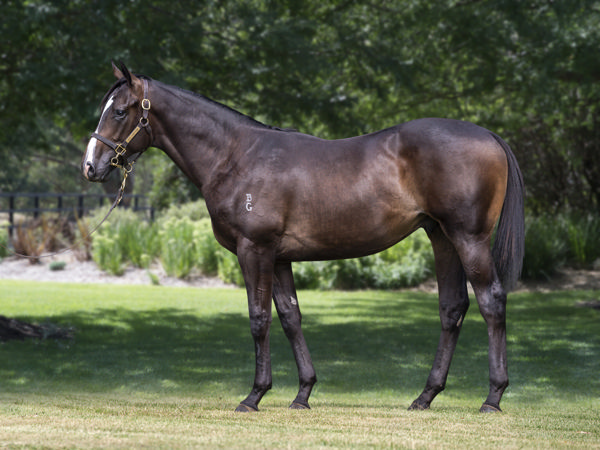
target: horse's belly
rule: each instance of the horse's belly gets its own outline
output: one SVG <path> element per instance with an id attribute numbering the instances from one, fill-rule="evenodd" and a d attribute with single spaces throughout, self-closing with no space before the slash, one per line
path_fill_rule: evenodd
<path id="1" fill-rule="evenodd" d="M 421 226 L 422 218 L 417 214 L 413 214 L 409 217 L 397 217 L 384 220 L 370 220 L 364 217 L 356 217 L 343 220 L 320 223 L 312 223 L 308 219 L 303 227 L 291 226 L 283 236 L 279 244 L 278 259 L 294 261 L 344 259 L 364 256 L 382 251 L 398 242 Z"/>

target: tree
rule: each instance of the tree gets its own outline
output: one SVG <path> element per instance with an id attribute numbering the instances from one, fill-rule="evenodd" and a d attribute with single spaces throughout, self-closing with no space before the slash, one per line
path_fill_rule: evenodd
<path id="1" fill-rule="evenodd" d="M 22 1 L 2 0 L 0 63 L 0 190 L 59 188 L 51 180 L 71 180 L 69 189 L 92 189 L 92 184 L 80 184 L 78 165 L 87 135 L 96 127 L 98 102 L 112 81 L 108 61 L 122 59 L 137 72 L 202 93 L 265 122 L 331 138 L 364 133 L 422 116 L 443 116 L 474 121 L 502 134 L 512 145 L 522 165 L 529 193 L 528 206 L 536 210 L 600 206 L 597 122 L 600 35 L 599 2 L 590 0 L 446 0 L 433 3 L 425 0 L 384 1 L 214 0 L 170 2 L 163 0 L 28 0 Z M 139 160 L 145 172 L 156 166 L 169 181 L 177 174 L 161 167 L 167 162 L 156 156 Z M 179 183 L 184 198 L 191 191 Z"/>

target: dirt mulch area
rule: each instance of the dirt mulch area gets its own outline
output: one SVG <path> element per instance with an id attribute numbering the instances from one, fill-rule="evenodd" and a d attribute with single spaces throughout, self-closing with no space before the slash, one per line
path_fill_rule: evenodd
<path id="1" fill-rule="evenodd" d="M 93 261 L 80 262 L 76 260 L 73 255 L 68 253 L 52 258 L 45 258 L 38 264 L 30 264 L 28 260 L 16 257 L 9 257 L 0 262 L 0 279 L 7 279 L 80 283 L 141 284 L 152 284 L 151 276 L 158 280 L 161 285 L 170 286 L 220 287 L 233 287 L 216 278 L 199 275 L 193 275 L 184 280 L 167 276 L 162 267 L 158 264 L 149 269 L 127 268 L 122 276 L 114 276 L 100 270 Z M 519 282 L 516 291 L 533 292 L 548 292 L 560 290 L 600 290 L 600 270 L 588 271 L 566 269 L 550 280 Z M 437 292 L 437 282 L 432 279 L 413 289 L 428 292 Z M 66 263 L 64 269 L 55 271 L 50 270 L 51 263 L 58 260 Z"/>

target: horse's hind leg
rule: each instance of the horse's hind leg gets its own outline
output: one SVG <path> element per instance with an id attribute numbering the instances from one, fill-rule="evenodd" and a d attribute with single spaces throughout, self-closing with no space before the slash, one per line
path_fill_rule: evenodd
<path id="1" fill-rule="evenodd" d="M 433 246 L 439 294 L 439 311 L 441 322 L 441 333 L 437 351 L 433 365 L 424 390 L 408 409 L 413 410 L 428 409 L 435 396 L 443 390 L 445 386 L 451 361 L 455 350 L 463 320 L 468 309 L 469 303 L 465 274 L 458 254 L 455 248 L 442 231 L 439 225 L 435 224 L 433 228 L 426 230 Z"/>
<path id="2" fill-rule="evenodd" d="M 281 263 L 275 265 L 275 274 L 273 286 L 273 297 L 278 314 L 284 331 L 291 345 L 298 369 L 299 377 L 299 391 L 297 396 L 289 408 L 296 409 L 309 409 L 308 399 L 313 387 L 316 382 L 316 376 L 307 345 L 301 329 L 301 315 L 299 307 L 290 263 Z"/>
<path id="3" fill-rule="evenodd" d="M 480 412 L 492 412 L 501 411 L 499 404 L 504 391 L 508 385 L 506 338 L 506 309 L 507 297 L 496 272 L 495 265 L 491 254 L 489 239 L 460 240 L 463 244 L 457 246 L 466 271 L 467 276 L 472 286 L 476 296 L 480 311 L 488 327 L 489 349 L 489 372 L 490 384 L 488 397 L 481 407 Z"/>

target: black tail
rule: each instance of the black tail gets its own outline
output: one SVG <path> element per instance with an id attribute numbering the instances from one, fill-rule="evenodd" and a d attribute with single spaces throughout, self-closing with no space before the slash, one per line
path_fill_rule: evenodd
<path id="1" fill-rule="evenodd" d="M 492 253 L 498 274 L 504 289 L 508 291 L 514 289 L 521 273 L 523 263 L 525 231 L 524 220 L 524 188 L 522 175 L 515 157 L 511 149 L 505 141 L 498 136 L 491 133 L 506 153 L 508 164 L 508 172 L 506 193 L 499 221 Z"/>

